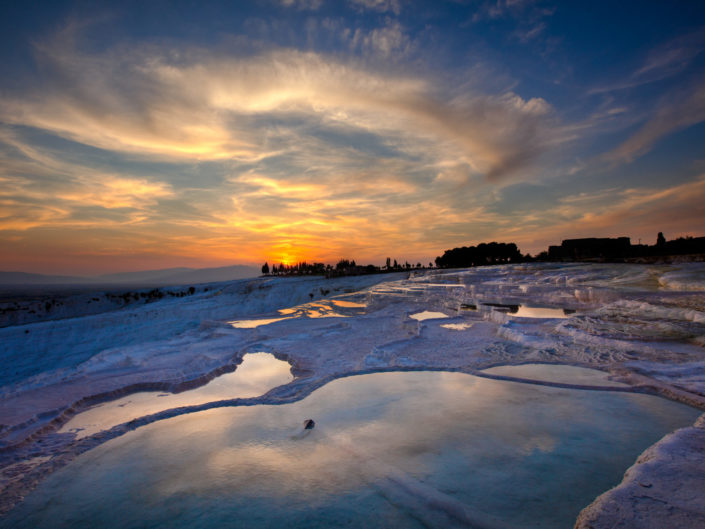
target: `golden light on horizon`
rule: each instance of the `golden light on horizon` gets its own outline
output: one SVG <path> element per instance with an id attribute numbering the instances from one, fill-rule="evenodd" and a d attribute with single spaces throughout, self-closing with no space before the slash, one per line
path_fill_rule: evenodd
<path id="1" fill-rule="evenodd" d="M 174 34 L 175 41 L 152 41 L 109 30 L 100 46 L 93 42 L 107 23 L 103 16 L 81 20 L 69 14 L 47 26 L 18 25 L 17 45 L 2 51 L 19 56 L 4 63 L 18 66 L 31 56 L 37 67 L 25 65 L 27 75 L 5 75 L 0 84 L 0 268 L 35 273 L 78 275 L 177 267 L 255 266 L 354 260 L 359 264 L 383 264 L 387 258 L 426 264 L 447 249 L 493 241 L 515 242 L 523 253 L 537 254 L 563 238 L 628 236 L 651 241 L 659 231 L 671 238 L 701 232 L 705 205 L 705 172 L 699 162 L 703 127 L 690 127 L 705 120 L 704 80 L 686 67 L 703 45 L 700 33 L 682 27 L 648 52 L 641 43 L 628 53 L 612 53 L 612 72 L 623 71 L 623 82 L 599 69 L 572 86 L 586 97 L 580 112 L 564 94 L 565 87 L 536 80 L 559 78 L 553 68 L 523 80 L 521 72 L 480 53 L 468 62 L 465 52 L 482 40 L 481 24 L 457 37 L 472 39 L 456 49 L 448 38 L 447 60 L 438 62 L 440 36 L 456 26 L 456 6 L 446 13 L 448 26 L 431 39 L 432 25 L 420 34 L 398 21 L 402 3 L 357 1 L 336 7 L 343 17 L 334 19 L 316 2 L 289 0 L 259 6 L 283 28 L 291 23 L 291 9 L 309 12 L 311 30 L 284 32 L 271 42 L 247 20 L 257 8 L 232 6 L 232 35 L 218 32 L 211 46 Z M 532 62 L 530 40 L 548 37 L 549 26 L 542 21 L 524 40 L 515 38 L 527 30 L 522 23 L 508 34 L 517 52 Z M 504 2 L 495 14 L 531 11 L 530 2 Z M 688 136 L 675 158 L 664 139 L 677 132 Z M 650 152 L 665 162 L 624 169 Z M 674 78 L 655 91 L 650 75 Z M 364 8 L 385 16 L 358 18 Z M 646 92 L 630 101 L 642 82 Z M 594 140 L 609 130 L 610 142 Z M 581 55 L 589 52 L 582 41 L 576 49 Z M 481 6 L 470 17 L 486 16 Z M 438 64 L 459 65 L 445 72 Z"/>
<path id="2" fill-rule="evenodd" d="M 296 264 L 300 262 L 309 261 L 309 259 L 303 257 L 303 253 L 296 251 L 291 250 L 289 251 L 284 251 L 274 252 L 270 255 L 267 256 L 267 261 L 272 265 L 283 265 L 290 266 Z"/>

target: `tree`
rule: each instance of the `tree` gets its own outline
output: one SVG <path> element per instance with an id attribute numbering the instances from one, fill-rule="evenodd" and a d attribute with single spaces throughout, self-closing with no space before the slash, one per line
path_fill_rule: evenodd
<path id="1" fill-rule="evenodd" d="M 336 265 L 336 270 L 345 270 L 353 266 L 351 262 L 349 260 L 345 259 L 341 259 Z"/>
<path id="2" fill-rule="evenodd" d="M 265 262 L 262 267 L 261 270 L 262 274 L 266 275 L 269 274 L 269 266 L 267 262 Z"/>
<path id="3" fill-rule="evenodd" d="M 481 243 L 475 246 L 455 248 L 451 250 L 446 250 L 442 257 L 436 257 L 436 265 L 440 268 L 456 268 L 508 263 L 511 262 L 521 262 L 523 258 L 515 243 L 503 243 L 491 242 L 489 243 Z"/>
<path id="4" fill-rule="evenodd" d="M 388 271 L 391 267 L 391 260 L 388 256 L 386 259 L 386 268 Z"/>
<path id="5" fill-rule="evenodd" d="M 663 246 L 666 244 L 666 240 L 662 232 L 659 232 L 657 236 L 657 239 L 656 246 Z"/>

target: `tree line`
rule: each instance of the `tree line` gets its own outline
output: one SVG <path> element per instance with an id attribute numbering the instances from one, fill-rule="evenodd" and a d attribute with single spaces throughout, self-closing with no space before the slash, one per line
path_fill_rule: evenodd
<path id="1" fill-rule="evenodd" d="M 705 237 L 682 237 L 668 242 L 660 231 L 655 245 L 631 245 L 628 238 L 606 239 L 587 238 L 583 239 L 564 240 L 561 247 L 553 246 L 534 257 L 528 254 L 523 255 L 515 243 L 493 242 L 455 248 L 447 250 L 442 255 L 435 258 L 435 268 L 463 268 L 535 261 L 554 261 L 577 260 L 594 256 L 627 258 L 688 254 L 705 254 Z M 434 268 L 433 262 L 425 266 L 419 262 L 414 265 L 406 261 L 404 263 L 388 257 L 384 266 L 369 265 L 358 265 L 354 259 L 341 259 L 334 265 L 329 264 L 300 262 L 292 265 L 281 264 L 270 267 L 267 262 L 261 268 L 263 275 L 324 275 L 328 277 L 407 271 L 418 269 Z M 619 255 L 612 255 L 610 251 L 615 242 L 625 242 L 619 250 Z"/>
<path id="2" fill-rule="evenodd" d="M 414 265 L 406 261 L 402 264 L 395 259 L 387 258 L 384 266 L 377 266 L 372 264 L 362 265 L 358 265 L 354 259 L 340 259 L 335 265 L 320 263 L 308 263 L 304 261 L 294 264 L 289 265 L 282 263 L 278 265 L 274 263 L 270 268 L 269 263 L 265 262 L 261 268 L 262 275 L 288 276 L 301 275 L 324 275 L 328 277 L 332 277 L 346 275 L 359 275 L 379 273 L 396 272 L 414 269 L 421 269 L 426 268 L 419 261 Z M 428 268 L 433 268 L 433 263 L 428 263 Z"/>
<path id="3" fill-rule="evenodd" d="M 261 271 L 263 275 L 285 276 L 306 275 L 324 275 L 328 277 L 408 271 L 418 269 L 434 268 L 434 264 L 430 262 L 426 266 L 419 262 L 412 264 L 407 261 L 401 262 L 388 257 L 383 266 L 369 265 L 358 265 L 354 259 L 341 259 L 334 265 L 317 262 L 313 263 L 301 262 L 293 264 L 273 264 L 270 269 L 269 263 L 265 262 L 262 266 Z M 435 268 L 456 268 L 520 262 L 532 259 L 529 255 L 523 256 L 517 247 L 515 243 L 482 243 L 477 246 L 463 247 L 446 250 L 442 256 L 436 257 L 435 262 Z"/>
<path id="4" fill-rule="evenodd" d="M 442 256 L 436 257 L 435 262 L 438 268 L 459 268 L 490 265 L 522 262 L 531 259 L 530 255 L 523 256 L 515 243 L 505 243 L 492 242 L 488 243 L 481 243 L 476 246 L 454 248 L 450 250 L 446 250 Z"/>

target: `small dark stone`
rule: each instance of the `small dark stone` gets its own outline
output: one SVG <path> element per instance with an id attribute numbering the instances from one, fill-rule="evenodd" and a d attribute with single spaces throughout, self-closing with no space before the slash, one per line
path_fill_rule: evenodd
<path id="1" fill-rule="evenodd" d="M 313 419 L 306 419 L 304 422 L 304 429 L 309 430 L 314 428 L 315 427 L 315 423 Z"/>

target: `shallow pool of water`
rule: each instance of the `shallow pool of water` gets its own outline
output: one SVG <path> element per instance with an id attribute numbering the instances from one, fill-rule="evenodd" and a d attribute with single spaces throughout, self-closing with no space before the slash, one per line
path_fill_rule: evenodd
<path id="1" fill-rule="evenodd" d="M 421 312 L 409 315 L 409 317 L 418 321 L 424 321 L 430 319 L 439 319 L 448 318 L 448 316 L 442 312 L 428 311 Z"/>
<path id="2" fill-rule="evenodd" d="M 132 394 L 122 398 L 100 404 L 76 415 L 61 428 L 60 432 L 70 432 L 81 438 L 129 421 L 133 419 L 166 410 L 183 406 L 189 406 L 226 399 L 256 397 L 262 395 L 273 388 L 287 383 L 293 380 L 290 364 L 277 359 L 268 352 L 244 354 L 242 363 L 232 372 L 217 377 L 201 387 L 179 393 L 151 392 L 143 392 Z"/>
<path id="3" fill-rule="evenodd" d="M 458 373 L 406 372 L 369 374 L 335 380 L 297 403 L 214 409 L 169 419 L 135 430 L 86 453 L 48 478 L 0 524 L 1 528 L 86 528 L 167 527 L 172 528 L 273 527 L 440 527 L 571 528 L 579 511 L 599 494 L 620 482 L 623 474 L 641 452 L 671 430 L 693 423 L 699 411 L 654 396 L 609 392 L 578 391 L 486 379 Z M 314 430 L 304 431 L 301 422 L 309 417 L 317 421 Z"/>
<path id="4" fill-rule="evenodd" d="M 626 387 L 627 385 L 610 379 L 608 374 L 599 370 L 563 365 L 537 364 L 522 364 L 524 365 L 506 366 L 499 366 L 482 370 L 483 373 L 520 378 L 531 380 L 593 386 L 601 386 Z"/>
<path id="5" fill-rule="evenodd" d="M 540 307 L 536 307 L 524 305 L 519 305 L 516 312 L 510 310 L 510 314 L 515 317 L 526 318 L 561 318 L 561 319 L 570 317 L 573 311 L 567 311 L 561 308 Z"/>
<path id="6" fill-rule="evenodd" d="M 240 320 L 228 322 L 232 327 L 237 328 L 249 329 L 270 324 L 289 319 L 292 319 L 289 317 L 282 317 L 278 318 L 264 318 L 249 320 Z"/>

